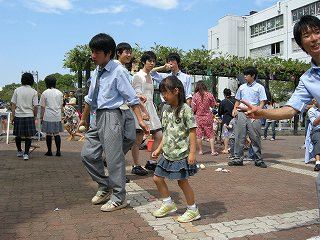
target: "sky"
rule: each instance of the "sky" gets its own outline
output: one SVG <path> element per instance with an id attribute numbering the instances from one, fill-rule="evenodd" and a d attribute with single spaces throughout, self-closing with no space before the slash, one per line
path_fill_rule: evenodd
<path id="1" fill-rule="evenodd" d="M 207 48 L 208 29 L 216 25 L 219 19 L 227 15 L 240 16 L 248 15 L 251 10 L 259 11 L 272 6 L 276 4 L 277 0 L 0 0 L 0 71 L 0 87 L 7 84 L 20 83 L 21 74 L 25 71 L 38 71 L 39 81 L 44 79 L 47 75 L 55 73 L 65 74 L 70 73 L 69 69 L 63 68 L 63 61 L 67 52 L 79 45 L 87 44 L 94 35 L 103 32 L 112 36 L 116 42 L 128 42 L 134 47 L 138 44 L 144 51 L 157 44 L 169 47 L 177 47 L 186 51 L 203 47 Z"/>

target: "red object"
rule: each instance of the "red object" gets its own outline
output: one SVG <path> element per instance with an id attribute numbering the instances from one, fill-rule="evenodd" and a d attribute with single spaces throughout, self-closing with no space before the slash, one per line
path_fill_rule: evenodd
<path id="1" fill-rule="evenodd" d="M 147 149 L 150 153 L 151 152 L 153 143 L 154 143 L 154 140 L 153 139 L 149 139 L 147 145 Z"/>

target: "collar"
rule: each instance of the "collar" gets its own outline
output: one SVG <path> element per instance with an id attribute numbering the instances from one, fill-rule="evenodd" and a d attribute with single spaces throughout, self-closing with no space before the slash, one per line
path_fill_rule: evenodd
<path id="1" fill-rule="evenodd" d="M 320 67 L 316 64 L 314 60 L 312 58 L 311 63 L 311 67 L 310 72 L 313 73 L 311 72 L 319 74 L 320 72 Z"/>
<path id="2" fill-rule="evenodd" d="M 254 80 L 251 84 L 247 83 L 246 82 L 247 86 L 251 87 L 256 84 L 256 80 Z"/>
<path id="3" fill-rule="evenodd" d="M 181 72 L 181 70 L 180 70 L 175 74 L 173 71 L 172 74 L 174 76 L 179 76 Z"/>
<path id="4" fill-rule="evenodd" d="M 140 69 L 140 71 L 138 71 L 142 74 L 140 75 L 146 76 L 151 74 L 149 73 L 147 73 L 142 70 L 144 69 Z"/>
<path id="5" fill-rule="evenodd" d="M 114 61 L 116 60 L 110 59 L 108 63 L 105 65 L 103 69 L 106 69 L 104 70 L 110 72 L 112 67 L 113 63 L 117 63 Z M 97 69 L 98 72 L 100 70 L 100 66 L 98 66 Z"/>

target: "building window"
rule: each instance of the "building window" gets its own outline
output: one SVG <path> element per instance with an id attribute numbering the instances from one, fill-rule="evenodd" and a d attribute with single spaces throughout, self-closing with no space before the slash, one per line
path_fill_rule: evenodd
<path id="1" fill-rule="evenodd" d="M 293 10 L 291 12 L 292 16 L 292 20 L 293 24 L 297 22 L 302 16 L 307 15 L 311 15 L 315 16 L 320 15 L 320 1 L 318 1 L 301 7 Z"/>
<path id="2" fill-rule="evenodd" d="M 279 55 L 280 53 L 280 42 L 275 43 L 271 44 L 271 55 Z"/>
<path id="3" fill-rule="evenodd" d="M 300 47 L 296 42 L 293 37 L 291 41 L 292 43 L 292 53 L 302 52 L 303 51 Z"/>
<path id="4" fill-rule="evenodd" d="M 219 38 L 215 39 L 218 41 L 216 41 L 217 43 L 217 49 L 219 49 Z"/>
<path id="5" fill-rule="evenodd" d="M 264 21 L 250 26 L 251 34 L 251 38 L 261 35 L 283 28 L 283 15 L 280 15 L 275 17 Z"/>

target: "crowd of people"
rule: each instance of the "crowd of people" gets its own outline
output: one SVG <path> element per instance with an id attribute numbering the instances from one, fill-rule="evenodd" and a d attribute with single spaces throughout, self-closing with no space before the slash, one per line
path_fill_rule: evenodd
<path id="1" fill-rule="evenodd" d="M 148 170 L 154 171 L 153 179 L 162 199 L 162 204 L 153 214 L 157 219 L 177 210 L 165 179 L 176 180 L 186 199 L 187 207 L 185 213 L 178 217 L 178 222 L 189 222 L 201 218 L 195 199 L 194 191 L 188 181 L 189 177 L 197 173 L 196 160 L 197 147 L 199 156 L 204 154 L 202 142 L 206 138 L 209 142 L 212 157 L 219 154 L 215 147 L 215 140 L 219 134 L 223 145 L 222 154 L 230 153 L 228 166 L 243 166 L 244 157 L 244 149 L 249 148 L 250 157 L 258 168 L 268 168 L 261 154 L 261 139 L 266 139 L 269 126 L 273 126 L 271 141 L 275 140 L 275 120 L 287 119 L 304 110 L 305 106 L 315 97 L 315 105 L 308 110 L 310 122 L 306 139 L 310 140 L 307 150 L 316 160 L 315 171 L 320 171 L 320 127 L 319 92 L 316 87 L 320 61 L 319 33 L 320 19 L 310 16 L 305 16 L 294 26 L 294 37 L 299 46 L 312 57 L 312 66 L 308 72 L 302 76 L 298 87 L 286 105 L 281 110 L 275 109 L 273 99 L 268 99 L 263 85 L 257 82 L 258 70 L 252 66 L 246 67 L 243 71 L 245 82 L 238 89 L 233 98 L 229 88 L 224 89 L 224 99 L 220 102 L 208 91 L 204 81 L 197 81 L 193 95 L 190 76 L 181 71 L 181 63 L 179 54 L 175 53 L 168 54 L 165 65 L 156 68 L 156 54 L 151 51 L 143 52 L 140 61 L 143 67 L 133 77 L 126 67 L 132 57 L 132 47 L 127 43 L 121 43 L 117 45 L 111 36 L 103 33 L 97 34 L 90 40 L 91 58 L 97 66 L 93 73 L 88 93 L 84 98 L 85 104 L 81 117 L 74 106 L 76 102 L 72 91 L 69 97 L 64 96 L 56 87 L 56 80 L 51 75 L 45 78 L 47 90 L 43 92 L 40 99 L 42 131 L 46 132 L 46 141 L 48 150 L 45 155 L 52 156 L 52 138 L 56 146 L 56 156 L 60 156 L 62 121 L 63 120 L 72 140 L 77 136 L 84 140 L 81 156 L 83 164 L 91 177 L 97 184 L 97 194 L 91 199 L 92 204 L 102 204 L 101 211 L 108 212 L 123 208 L 127 205 L 126 194 L 125 156 L 130 149 L 133 157 L 132 173 L 139 175 L 146 175 Z M 38 99 L 37 92 L 31 87 L 34 81 L 31 73 L 23 73 L 21 80 L 22 86 L 15 90 L 12 99 L 12 106 L 15 140 L 19 156 L 27 161 L 32 137 L 35 133 L 35 121 Z M 151 134 L 154 140 L 149 158 L 144 168 L 140 165 L 139 148 L 144 136 Z M 159 117 L 154 101 L 154 82 L 158 83 L 163 106 Z M 263 135 L 261 133 L 261 118 L 266 119 Z M 87 131 L 85 137 L 78 131 L 80 127 L 85 127 Z M 25 150 L 22 152 L 21 141 L 25 137 Z M 215 132 L 215 125 L 219 129 L 219 133 Z M 107 166 L 108 175 L 104 174 Z M 165 70 L 169 73 L 160 73 Z M 216 110 L 214 115 L 212 109 Z"/>

